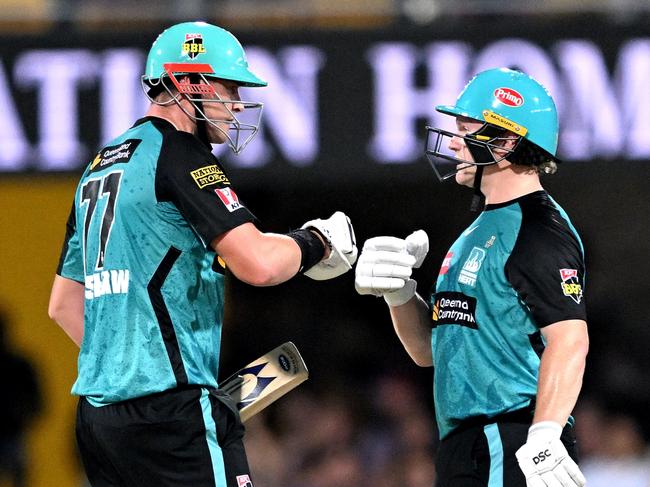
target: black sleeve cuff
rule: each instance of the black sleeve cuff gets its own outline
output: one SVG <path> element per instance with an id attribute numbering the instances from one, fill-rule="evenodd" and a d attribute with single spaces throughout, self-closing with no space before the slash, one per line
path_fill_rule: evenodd
<path id="1" fill-rule="evenodd" d="M 303 272 L 309 269 L 321 261 L 325 253 L 325 247 L 321 239 L 310 230 L 306 229 L 300 229 L 289 232 L 287 235 L 296 241 L 301 250 L 301 264 L 299 272 Z"/>

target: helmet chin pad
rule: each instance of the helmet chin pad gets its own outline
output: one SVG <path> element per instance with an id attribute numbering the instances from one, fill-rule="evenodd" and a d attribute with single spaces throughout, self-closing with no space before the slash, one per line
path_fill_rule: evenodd
<path id="1" fill-rule="evenodd" d="M 475 163 L 479 165 L 487 165 L 499 162 L 507 157 L 507 155 L 513 152 L 514 148 L 508 149 L 501 146 L 499 142 L 502 141 L 512 140 L 504 135 L 508 132 L 505 129 L 486 123 L 475 132 L 465 135 L 464 140 L 469 151 Z M 500 157 L 495 157 L 494 149 L 496 149 L 504 151 L 504 155 Z"/>

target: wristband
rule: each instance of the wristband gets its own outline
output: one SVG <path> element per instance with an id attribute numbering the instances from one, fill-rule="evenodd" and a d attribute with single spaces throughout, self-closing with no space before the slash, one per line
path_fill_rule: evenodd
<path id="1" fill-rule="evenodd" d="M 400 306 L 406 303 L 412 299 L 416 292 L 417 284 L 415 280 L 411 279 L 407 279 L 403 287 L 397 290 L 389 292 L 385 292 L 383 296 L 386 302 L 389 306 L 394 307 Z"/>
<path id="2" fill-rule="evenodd" d="M 321 239 L 310 230 L 308 229 L 300 229 L 289 232 L 287 235 L 296 241 L 301 251 L 301 264 L 298 272 L 303 272 L 309 269 L 321 261 L 325 253 L 325 247 Z"/>
<path id="3" fill-rule="evenodd" d="M 528 440 L 532 437 L 537 436 L 549 438 L 560 438 L 563 429 L 561 425 L 553 421 L 541 421 L 530 426 L 528 433 Z"/>

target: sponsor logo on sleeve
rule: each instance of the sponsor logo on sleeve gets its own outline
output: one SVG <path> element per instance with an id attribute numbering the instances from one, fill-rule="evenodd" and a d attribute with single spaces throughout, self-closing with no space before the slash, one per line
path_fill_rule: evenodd
<path id="1" fill-rule="evenodd" d="M 478 329 L 478 325 L 476 319 L 476 298 L 468 296 L 459 292 L 441 292 L 436 294 L 432 314 L 432 318 L 435 326 L 446 325 L 458 325 L 474 329 Z"/>
<path id="2" fill-rule="evenodd" d="M 198 33 L 189 33 L 185 35 L 185 41 L 182 46 L 182 52 L 186 55 L 191 59 L 195 58 L 200 54 L 204 54 L 206 51 L 203 41 L 202 34 Z"/>
<path id="3" fill-rule="evenodd" d="M 478 274 L 486 255 L 486 250 L 479 247 L 473 247 L 459 274 L 458 283 L 465 284 L 473 287 L 475 286 Z"/>
<path id="4" fill-rule="evenodd" d="M 190 172 L 193 179 L 201 190 L 204 187 L 216 184 L 231 184 L 221 168 L 216 165 L 211 165 L 199 168 Z"/>
<path id="5" fill-rule="evenodd" d="M 243 207 L 238 200 L 238 197 L 232 188 L 218 188 L 214 190 L 215 192 L 222 202 L 231 213 Z"/>
<path id="6" fill-rule="evenodd" d="M 236 476 L 237 483 L 237 487 L 253 487 L 253 484 L 249 476 L 250 475 L 240 475 Z"/>
<path id="7" fill-rule="evenodd" d="M 561 285 L 563 293 L 565 296 L 569 297 L 579 304 L 583 296 L 583 290 L 579 281 L 577 269 L 561 269 L 559 270 L 562 280 Z"/>
<path id="8" fill-rule="evenodd" d="M 118 163 L 128 163 L 131 159 L 136 149 L 141 142 L 141 139 L 129 139 L 119 144 L 105 147 L 95 157 L 90 166 L 90 172 L 98 171 L 106 168 Z"/>

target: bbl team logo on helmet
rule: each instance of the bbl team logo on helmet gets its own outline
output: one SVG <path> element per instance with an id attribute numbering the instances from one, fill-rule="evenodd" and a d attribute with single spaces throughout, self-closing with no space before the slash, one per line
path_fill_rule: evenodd
<path id="1" fill-rule="evenodd" d="M 205 47 L 203 43 L 203 38 L 202 34 L 198 33 L 190 33 L 185 35 L 185 41 L 182 46 L 183 52 L 185 54 L 191 59 L 196 58 L 200 54 L 206 53 Z"/>
<path id="2" fill-rule="evenodd" d="M 563 294 L 573 299 L 577 303 L 579 304 L 583 295 L 583 290 L 578 278 L 578 274 L 577 270 L 573 269 L 559 269 L 562 280 L 561 286 L 563 291 Z"/>

